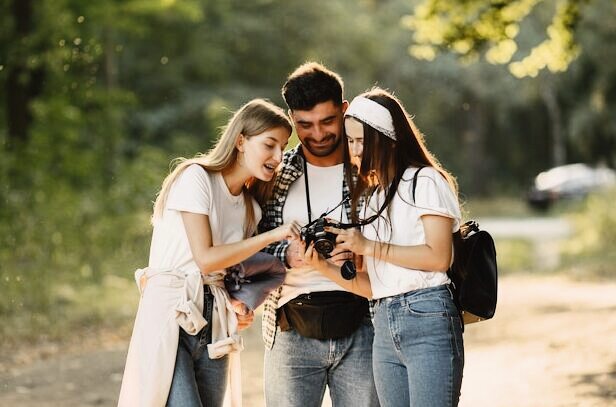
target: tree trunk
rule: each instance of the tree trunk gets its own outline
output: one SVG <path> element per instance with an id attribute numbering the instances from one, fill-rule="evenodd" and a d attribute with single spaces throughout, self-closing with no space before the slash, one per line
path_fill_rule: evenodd
<path id="1" fill-rule="evenodd" d="M 117 65 L 115 45 L 113 39 L 112 33 L 110 28 L 106 27 L 103 32 L 104 50 L 104 75 L 106 88 L 109 90 L 117 87 L 118 82 L 117 78 L 118 74 L 118 69 Z"/>
<path id="2" fill-rule="evenodd" d="M 463 146 L 470 177 L 469 192 L 473 194 L 483 194 L 487 191 L 486 173 L 487 163 L 485 155 L 486 119 L 486 114 L 485 109 L 481 102 L 472 97 L 468 97 L 470 108 L 465 112 L 466 120 L 465 129 L 463 133 Z"/>
<path id="3" fill-rule="evenodd" d="M 45 71 L 41 68 L 29 69 L 27 65 L 27 59 L 32 49 L 18 49 L 17 56 L 14 61 L 7 64 L 6 95 L 6 106 L 8 133 L 8 148 L 12 149 L 27 142 L 30 127 L 32 120 L 30 109 L 30 102 L 41 93 Z M 33 32 L 33 9 L 32 0 L 13 0 L 11 7 L 14 25 L 13 43 L 18 47 L 23 47 L 22 40 Z"/>
<path id="4" fill-rule="evenodd" d="M 566 156 L 565 139 L 563 133 L 561 118 L 562 116 L 560 107 L 552 84 L 543 82 L 541 86 L 541 92 L 542 98 L 546 106 L 550 120 L 552 161 L 553 166 L 560 166 L 566 164 Z"/>

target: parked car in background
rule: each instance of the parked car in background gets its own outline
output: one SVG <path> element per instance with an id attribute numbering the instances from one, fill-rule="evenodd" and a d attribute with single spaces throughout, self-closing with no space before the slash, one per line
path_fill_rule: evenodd
<path id="1" fill-rule="evenodd" d="M 537 209 L 546 210 L 555 202 L 561 200 L 582 199 L 592 192 L 616 186 L 616 172 L 612 169 L 603 167 L 595 168 L 585 164 L 577 163 L 556 167 L 540 173 L 535 177 L 533 186 L 530 189 L 527 196 L 527 200 L 530 206 Z"/>

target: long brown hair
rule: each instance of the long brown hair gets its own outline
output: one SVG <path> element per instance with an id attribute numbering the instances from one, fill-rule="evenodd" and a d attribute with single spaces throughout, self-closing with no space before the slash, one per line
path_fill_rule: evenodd
<path id="1" fill-rule="evenodd" d="M 423 134 L 418 130 L 413 121 L 400 102 L 395 96 L 383 89 L 376 87 L 361 95 L 385 107 L 391 114 L 396 137 L 395 141 L 362 121 L 364 133 L 363 151 L 358 181 L 352 192 L 352 205 L 355 210 L 360 199 L 375 188 L 383 188 L 386 194 L 385 202 L 380 204 L 388 207 L 394 196 L 405 171 L 409 167 L 433 167 L 446 179 L 455 195 L 458 196 L 458 188 L 456 180 L 449 172 L 444 169 L 436 158 L 426 147 Z M 378 181 L 378 186 L 370 181 L 375 175 Z"/>
<path id="2" fill-rule="evenodd" d="M 164 180 L 154 205 L 152 220 L 152 224 L 162 217 L 168 194 L 172 184 L 187 167 L 193 164 L 200 165 L 209 172 L 219 172 L 231 167 L 237 161 L 238 153 L 236 146 L 238 139 L 241 135 L 248 139 L 272 128 L 283 127 L 291 134 L 292 128 L 291 123 L 283 110 L 277 106 L 263 99 L 253 99 L 241 107 L 231 118 L 223 130 L 215 146 L 205 154 L 201 153 L 190 159 L 178 158 L 172 161 L 174 168 Z M 246 218 L 244 236 L 248 237 L 254 234 L 256 230 L 256 223 L 251 194 L 247 191 L 249 186 L 256 189 L 255 185 L 260 181 L 253 179 L 249 179 L 242 191 L 246 208 Z"/>

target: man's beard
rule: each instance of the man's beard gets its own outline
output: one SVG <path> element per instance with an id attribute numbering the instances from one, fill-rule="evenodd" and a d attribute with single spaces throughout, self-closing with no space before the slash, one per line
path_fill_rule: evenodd
<path id="1" fill-rule="evenodd" d="M 315 149 L 310 146 L 310 142 L 302 143 L 303 147 L 304 147 L 313 155 L 317 157 L 324 157 L 328 156 L 334 152 L 339 146 L 342 140 L 342 136 L 337 138 L 334 134 L 334 140 L 337 140 L 328 148 L 323 150 L 319 149 Z"/>

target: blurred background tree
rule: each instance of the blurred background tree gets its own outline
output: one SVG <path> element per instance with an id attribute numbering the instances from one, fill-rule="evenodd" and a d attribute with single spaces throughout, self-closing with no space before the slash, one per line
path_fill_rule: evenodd
<path id="1" fill-rule="evenodd" d="M 104 0 L 93 2 L 78 0 L 0 0 L 0 225 L 0 301 L 0 336 L 9 339 L 45 332 L 52 335 L 66 327 L 64 313 L 83 303 L 84 310 L 75 321 L 114 322 L 111 309 L 92 310 L 97 297 L 120 291 L 119 281 L 130 282 L 131 270 L 146 263 L 149 244 L 151 204 L 172 158 L 208 150 L 230 113 L 252 97 L 266 97 L 282 106 L 279 90 L 288 73 L 305 60 L 319 60 L 344 76 L 348 99 L 376 84 L 393 90 L 406 105 L 442 163 L 457 175 L 464 197 L 506 195 L 522 196 L 532 176 L 556 163 L 581 161 L 615 166 L 616 38 L 613 1 L 496 1 L 342 0 L 338 1 L 262 0 Z"/>

